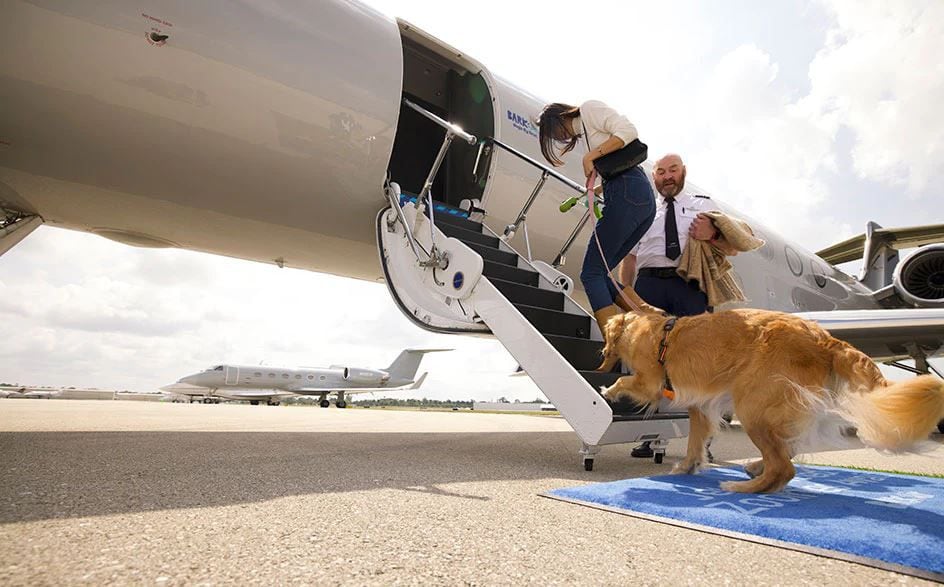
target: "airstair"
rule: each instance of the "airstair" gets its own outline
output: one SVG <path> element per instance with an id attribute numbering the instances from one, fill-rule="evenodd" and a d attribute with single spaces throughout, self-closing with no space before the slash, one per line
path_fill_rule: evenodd
<path id="1" fill-rule="evenodd" d="M 548 177 L 562 182 L 581 193 L 584 188 L 494 138 L 487 141 L 489 147 L 503 149 L 535 166 L 541 177 L 517 218 L 500 237 L 484 224 L 470 219 L 466 212 L 432 200 L 428 191 L 452 139 L 459 138 L 475 145 L 478 139 L 410 102 L 406 103 L 446 130 L 446 138 L 420 195 L 404 195 L 393 180 L 384 189 L 389 206 L 379 212 L 376 220 L 377 240 L 386 283 L 395 303 L 408 318 L 421 327 L 435 332 L 496 337 L 516 360 L 575 431 L 583 444 L 580 454 L 586 471 L 592 470 L 595 456 L 604 445 L 651 440 L 655 462 L 661 463 L 669 440 L 689 435 L 688 413 L 658 410 L 648 415 L 641 407 L 626 401 L 610 405 L 599 392 L 622 375 L 594 371 L 601 361 L 602 336 L 593 318 L 568 295 L 573 286 L 571 279 L 556 268 L 591 215 L 588 209 L 552 264 L 531 259 L 526 226 L 527 213 Z M 522 255 L 507 242 L 519 229 L 523 229 L 528 254 Z"/>

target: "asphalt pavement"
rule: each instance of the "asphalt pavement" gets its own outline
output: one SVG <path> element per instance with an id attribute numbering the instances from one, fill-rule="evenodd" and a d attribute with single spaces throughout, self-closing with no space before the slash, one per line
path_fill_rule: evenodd
<path id="1" fill-rule="evenodd" d="M 503 585 L 510 584 L 671 585 L 870 585 L 925 584 L 921 580 L 860 565 L 652 522 L 538 497 L 541 492 L 565 486 L 666 473 L 685 451 L 684 441 L 672 441 L 664 465 L 629 457 L 630 446 L 606 447 L 597 458 L 594 472 L 584 472 L 577 454 L 581 443 L 560 418 L 468 413 L 103 401 L 27 400 L 0 400 L 0 585 L 124 584 Z M 937 435 L 924 455 L 895 456 L 862 449 L 807 455 L 805 462 L 931 473 L 944 473 L 944 445 Z M 711 448 L 718 459 L 731 462 L 756 457 L 757 451 L 736 427 L 717 438 Z"/>

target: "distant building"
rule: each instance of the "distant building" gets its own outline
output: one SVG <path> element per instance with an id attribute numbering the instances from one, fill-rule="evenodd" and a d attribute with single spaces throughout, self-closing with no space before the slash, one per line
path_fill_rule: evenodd
<path id="1" fill-rule="evenodd" d="M 550 403 L 522 402 L 473 402 L 472 410 L 495 411 L 533 411 L 537 412 L 548 411 L 557 411 L 556 407 Z"/>

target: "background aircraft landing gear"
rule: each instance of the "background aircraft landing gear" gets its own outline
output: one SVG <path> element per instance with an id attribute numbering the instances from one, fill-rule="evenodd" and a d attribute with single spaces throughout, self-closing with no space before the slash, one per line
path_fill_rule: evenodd
<path id="1" fill-rule="evenodd" d="M 342 400 L 337 400 L 335 404 L 337 408 L 342 409 L 346 408 L 348 406 L 347 405 L 346 401 Z"/>
<path id="2" fill-rule="evenodd" d="M 267 405 L 272 406 L 279 406 L 280 404 L 280 402 L 279 401 L 275 401 L 269 400 L 267 403 Z"/>
<path id="3" fill-rule="evenodd" d="M 321 399 L 323 400 L 320 400 L 319 405 L 321 408 L 327 408 L 331 405 L 330 404 L 329 400 L 325 399 Z"/>
<path id="4" fill-rule="evenodd" d="M 250 403 L 250 405 L 259 405 L 259 401 L 257 400 L 251 400 Z"/>

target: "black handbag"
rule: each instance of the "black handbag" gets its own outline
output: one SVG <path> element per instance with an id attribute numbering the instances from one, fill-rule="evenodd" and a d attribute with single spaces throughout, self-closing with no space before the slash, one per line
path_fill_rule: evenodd
<path id="1" fill-rule="evenodd" d="M 641 164 L 648 158 L 648 146 L 637 138 L 617 150 L 593 160 L 594 167 L 603 180 L 609 180 Z M 588 150 L 590 150 L 589 142 L 585 125 L 581 121 Z"/>

